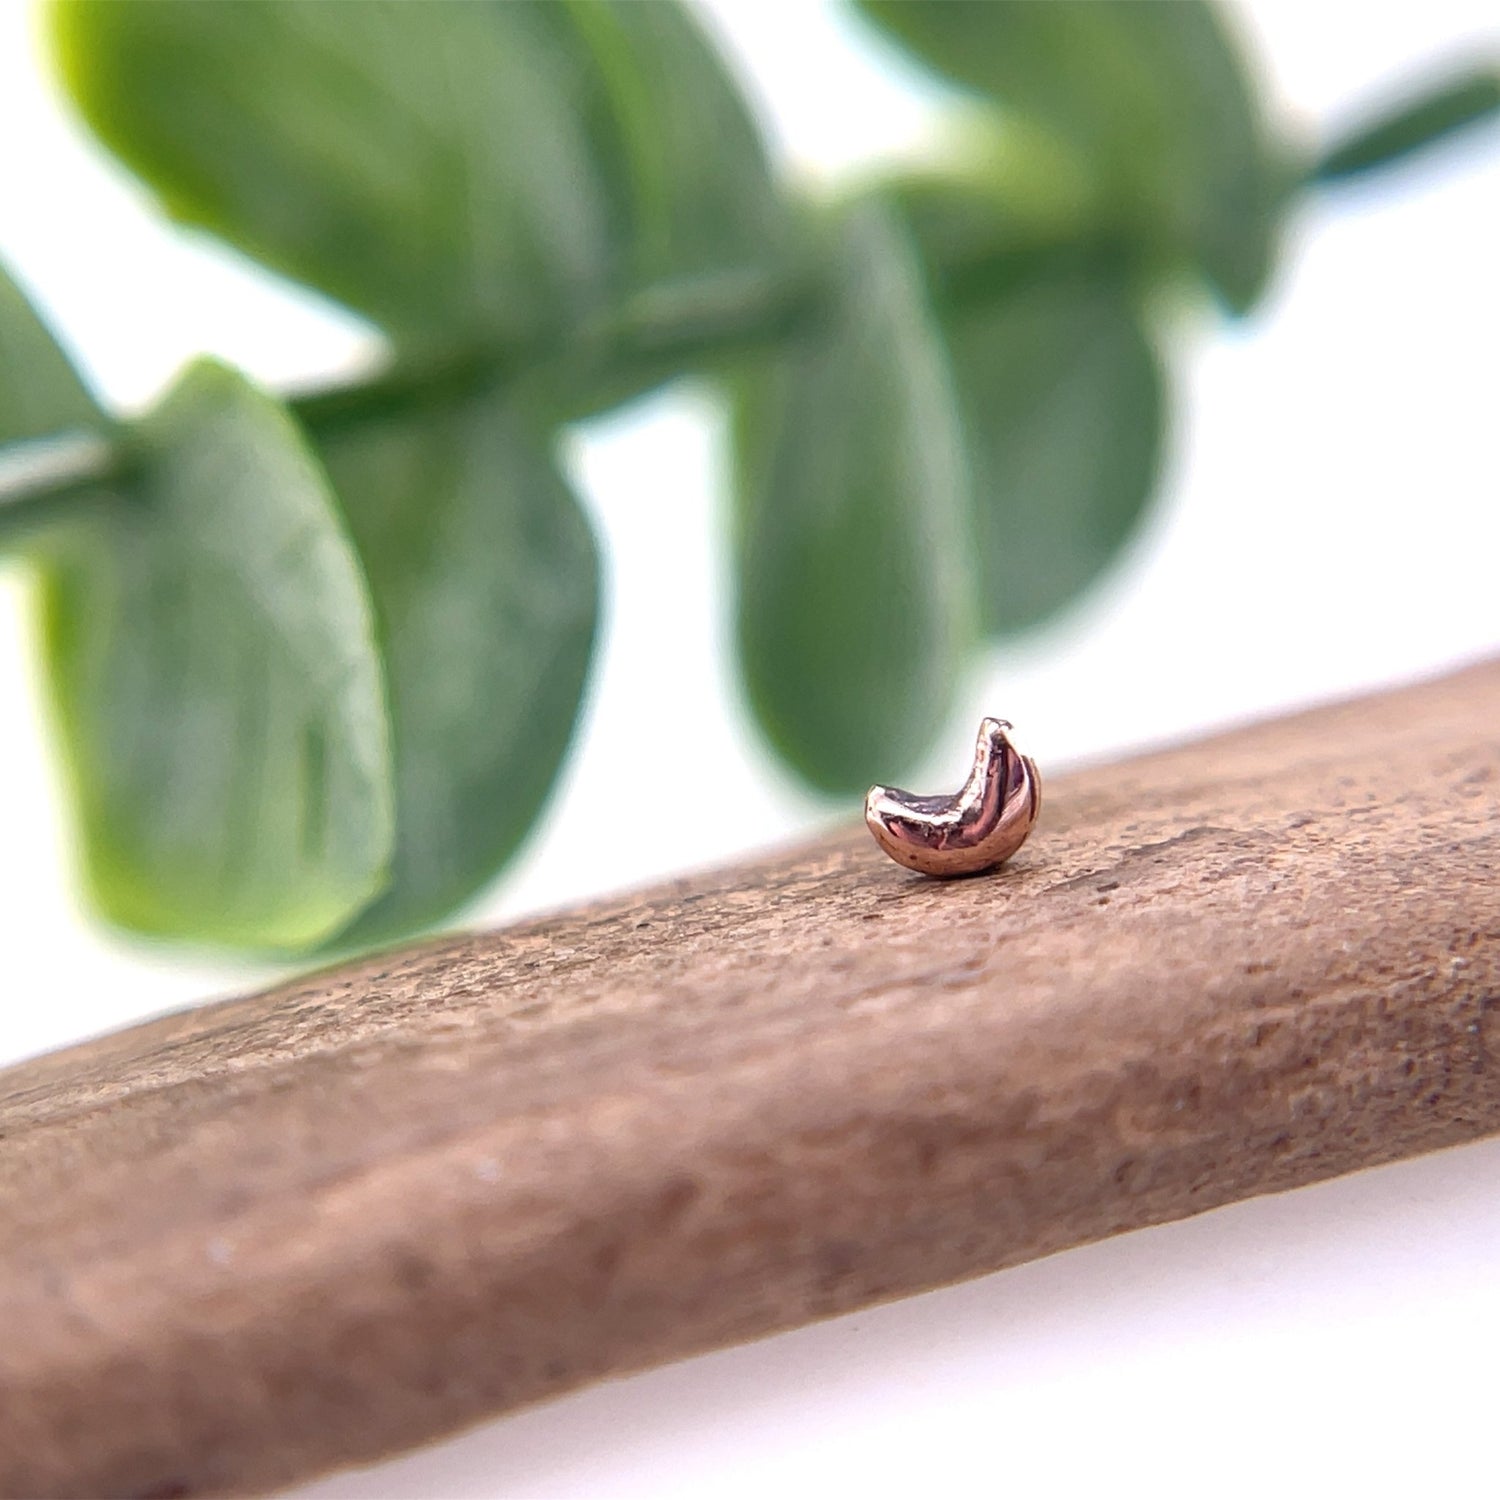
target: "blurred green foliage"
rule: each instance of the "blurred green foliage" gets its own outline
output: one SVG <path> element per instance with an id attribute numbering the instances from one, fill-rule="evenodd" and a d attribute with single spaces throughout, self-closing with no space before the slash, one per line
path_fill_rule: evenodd
<path id="1" fill-rule="evenodd" d="M 392 835 L 391 759 L 385 694 L 367 585 L 325 473 L 284 406 L 223 366 L 201 361 L 190 368 L 156 409 L 129 430 L 130 463 L 117 482 L 118 503 L 73 537 L 44 575 L 45 663 L 73 776 L 93 888 L 101 908 L 123 924 L 154 934 L 212 932 L 220 941 L 297 948 L 323 940 L 382 888 Z"/>
<path id="2" fill-rule="evenodd" d="M 969 496 L 963 438 L 941 336 L 930 313 L 916 256 L 890 207 L 867 197 L 829 223 L 821 255 L 829 280 L 815 320 L 741 375 L 735 393 L 735 518 L 739 639 L 749 697 L 773 745 L 817 787 L 844 792 L 874 764 L 910 765 L 952 703 L 957 673 L 975 640 Z"/>
<path id="3" fill-rule="evenodd" d="M 751 110 L 689 6 L 674 0 L 503 0 L 428 6 L 393 0 L 53 0 L 48 11 L 62 78 L 85 119 L 170 214 L 367 315 L 389 339 L 389 367 L 367 382 L 285 402 L 218 364 L 194 364 L 152 412 L 125 423 L 101 411 L 19 289 L 0 274 L 0 444 L 88 435 L 75 469 L 0 492 L 0 542 L 41 574 L 48 678 L 97 904 L 125 926 L 186 939 L 283 952 L 384 941 L 444 920 L 491 881 L 534 821 L 571 739 L 596 635 L 599 569 L 589 526 L 554 457 L 561 428 L 687 372 L 719 384 L 733 412 L 738 641 L 748 699 L 778 755 L 812 785 L 840 795 L 897 775 L 928 747 L 979 644 L 1029 627 L 1073 601 L 1120 554 L 1151 499 L 1170 417 L 1159 331 L 1161 292 L 1200 285 L 1234 315 L 1252 308 L 1272 275 L 1282 223 L 1309 185 L 1378 167 L 1500 107 L 1495 73 L 1476 69 L 1315 155 L 1277 129 L 1218 10 L 1207 3 L 862 0 L 865 20 L 937 76 L 952 102 L 948 155 L 825 204 L 809 201 L 770 162 Z"/>

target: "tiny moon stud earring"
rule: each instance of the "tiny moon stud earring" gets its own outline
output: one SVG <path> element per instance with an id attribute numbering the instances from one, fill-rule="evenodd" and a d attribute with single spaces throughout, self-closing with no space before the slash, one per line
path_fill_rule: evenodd
<path id="1" fill-rule="evenodd" d="M 1040 810 L 1040 777 L 1034 761 L 1020 753 L 1009 739 L 1010 723 L 987 717 L 980 725 L 972 772 L 962 789 L 954 795 L 922 797 L 876 785 L 869 790 L 865 807 L 866 822 L 880 848 L 899 864 L 939 879 L 993 870 L 1022 846 Z"/>

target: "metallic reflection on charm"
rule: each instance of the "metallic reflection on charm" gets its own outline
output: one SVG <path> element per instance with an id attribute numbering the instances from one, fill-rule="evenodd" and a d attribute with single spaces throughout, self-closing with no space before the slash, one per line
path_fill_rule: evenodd
<path id="1" fill-rule="evenodd" d="M 879 846 L 896 862 L 930 876 L 947 877 L 978 873 L 998 866 L 1021 848 L 1040 809 L 1040 777 L 1034 762 L 1019 752 L 1009 739 L 1010 723 L 986 717 L 980 727 L 972 772 L 963 788 L 953 796 L 919 797 L 898 789 L 873 786 L 866 799 L 865 819 Z"/>

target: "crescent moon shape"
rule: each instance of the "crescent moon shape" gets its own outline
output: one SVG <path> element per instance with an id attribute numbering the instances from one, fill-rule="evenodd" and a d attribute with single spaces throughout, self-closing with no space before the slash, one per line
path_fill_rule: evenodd
<path id="1" fill-rule="evenodd" d="M 981 722 L 972 770 L 963 788 L 955 795 L 924 797 L 879 785 L 870 788 L 864 809 L 867 825 L 882 850 L 899 864 L 934 877 L 973 875 L 994 868 L 1013 855 L 1026 839 L 1041 807 L 1040 775 L 1034 762 L 1009 741 L 1010 723 L 988 717 Z"/>

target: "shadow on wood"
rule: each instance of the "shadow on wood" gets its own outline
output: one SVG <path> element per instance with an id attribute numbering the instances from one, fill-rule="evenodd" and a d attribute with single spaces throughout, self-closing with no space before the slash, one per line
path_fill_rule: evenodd
<path id="1" fill-rule="evenodd" d="M 993 1269 L 1120 1231 L 1500 1130 L 1500 664 L 1049 782 L 1042 822 L 1021 855 L 997 875 L 935 885 L 885 862 L 861 828 L 805 850 L 571 915 L 377 957 L 270 992 L 157 1022 L 0 1072 L 0 1492 L 171 1495 L 262 1489 L 384 1454 L 581 1383 Z"/>

